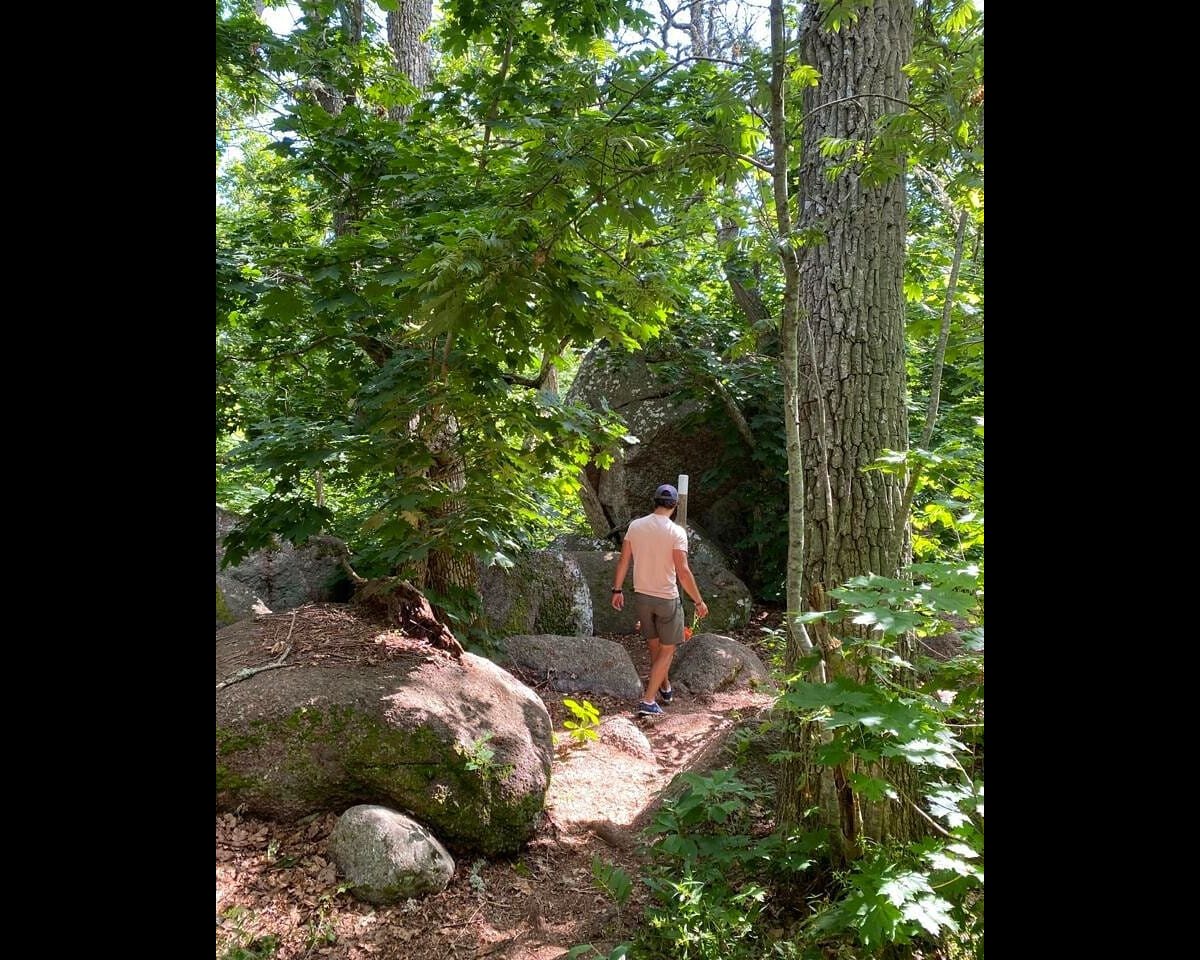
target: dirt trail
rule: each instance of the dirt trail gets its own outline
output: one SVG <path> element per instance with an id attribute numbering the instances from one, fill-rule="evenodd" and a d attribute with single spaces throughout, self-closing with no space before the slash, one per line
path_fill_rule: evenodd
<path id="1" fill-rule="evenodd" d="M 745 689 L 694 698 L 679 693 L 663 717 L 638 724 L 651 745 L 652 756 L 640 756 L 611 742 L 593 742 L 583 747 L 560 746 L 554 757 L 545 815 L 537 832 L 520 854 L 510 859 L 457 858 L 454 877 L 445 892 L 380 909 L 338 892 L 338 879 L 325 846 L 337 816 L 328 813 L 297 824 L 277 824 L 225 813 L 216 819 L 217 915 L 216 957 L 220 960 L 335 958 L 339 960 L 434 960 L 489 957 L 499 960 L 558 960 L 574 945 L 593 942 L 607 958 L 609 948 L 630 936 L 645 903 L 646 890 L 636 879 L 643 874 L 644 830 L 677 773 L 711 766 L 734 723 L 769 704 L 768 696 Z M 633 895 L 621 911 L 592 881 L 593 856 L 622 868 L 635 880 Z M 631 703 L 576 693 L 599 707 L 603 719 L 622 716 L 632 719 Z M 557 732 L 569 716 L 560 694 L 538 686 Z M 643 643 L 635 636 L 611 636 L 627 648 L 643 678 L 648 661 Z"/>

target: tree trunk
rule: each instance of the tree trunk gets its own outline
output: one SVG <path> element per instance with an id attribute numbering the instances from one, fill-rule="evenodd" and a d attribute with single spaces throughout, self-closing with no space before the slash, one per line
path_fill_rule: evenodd
<path id="1" fill-rule="evenodd" d="M 911 52 L 912 6 L 908 0 L 879 0 L 859 11 L 859 19 L 833 33 L 821 25 L 821 7 L 808 4 L 800 17 L 801 61 L 820 70 L 821 84 L 805 91 L 797 233 L 807 238 L 819 233 L 822 242 L 806 244 L 800 257 L 793 248 L 780 166 L 786 159 L 781 86 L 783 42 L 781 0 L 772 0 L 772 136 L 775 155 L 775 195 L 785 282 L 781 345 L 789 467 L 789 556 L 787 586 L 789 612 L 827 608 L 824 589 L 869 571 L 893 577 L 904 563 L 894 547 L 894 520 L 904 495 L 904 480 L 877 472 L 861 473 L 885 449 L 908 449 L 902 279 L 906 219 L 902 176 L 879 185 L 864 184 L 855 169 L 830 180 L 821 147 L 826 137 L 869 141 L 882 114 L 900 110 L 907 91 L 901 68 Z M 821 768 L 811 758 L 819 739 L 815 723 L 791 729 L 785 747 L 798 755 L 782 771 L 776 814 L 781 824 L 796 823 L 804 809 L 818 808 L 821 821 L 834 830 L 843 859 L 855 857 L 863 836 L 908 838 L 921 832 L 914 809 L 916 772 L 909 764 L 889 764 L 884 774 L 902 794 L 901 802 L 863 803 L 848 784 L 852 767 Z M 835 676 L 847 671 L 837 640 L 819 623 L 816 634 L 828 668 Z M 792 665 L 810 642 L 790 635 L 786 659 Z"/>
<path id="2" fill-rule="evenodd" d="M 824 242 L 808 248 L 799 270 L 800 312 L 807 320 L 799 348 L 801 445 L 807 472 L 804 595 L 817 583 L 832 587 L 865 572 L 894 576 L 904 559 L 893 554 L 893 521 L 904 494 L 903 479 L 880 472 L 861 473 L 884 449 L 908 449 L 902 279 L 906 215 L 903 177 L 897 176 L 880 185 L 865 185 L 854 168 L 831 180 L 825 174 L 830 161 L 820 153 L 826 137 L 869 140 L 881 115 L 902 111 L 908 85 L 901 69 L 911 53 L 913 12 L 911 0 L 880 0 L 859 10 L 859 19 L 834 32 L 821 25 L 819 5 L 807 5 L 802 16 L 802 61 L 820 70 L 820 84 L 805 91 L 799 230 L 819 230 Z"/>
<path id="3" fill-rule="evenodd" d="M 429 419 L 428 429 L 424 431 L 426 443 L 434 458 L 434 463 L 429 472 L 430 479 L 447 490 L 449 496 L 432 512 L 430 523 L 435 528 L 444 526 L 463 510 L 463 500 L 458 496 L 466 487 L 465 466 L 459 446 L 459 425 L 453 416 L 436 409 L 425 412 Z M 443 541 L 443 545 L 430 551 L 424 568 L 422 587 L 442 596 L 451 597 L 462 590 L 478 594 L 478 578 L 473 556 L 458 549 L 451 543 Z M 442 619 L 446 619 L 446 607 L 435 603 L 435 608 Z"/>
<path id="4" fill-rule="evenodd" d="M 466 487 L 465 467 L 459 447 L 459 426 L 453 416 L 440 409 L 432 408 L 422 411 L 420 434 L 435 459 L 428 476 L 451 494 L 432 513 L 428 521 L 433 528 L 443 527 L 462 511 L 462 500 L 458 496 Z M 419 93 L 427 88 L 430 77 L 430 54 L 423 36 L 430 27 L 432 0 L 399 0 L 398 8 L 387 13 L 387 35 L 397 68 Z M 419 587 L 448 598 L 461 590 L 478 593 L 478 579 L 473 558 L 446 541 L 442 546 L 432 550 L 414 572 Z M 389 111 L 389 117 L 399 123 L 406 122 L 411 114 L 411 107 L 400 105 Z M 438 614 L 445 620 L 446 610 L 435 604 Z M 436 368 L 431 364 L 431 376 L 437 376 Z"/>
<path id="5" fill-rule="evenodd" d="M 432 0 L 399 0 L 398 8 L 387 13 L 387 35 L 398 69 L 418 91 L 424 91 L 428 85 L 430 68 L 429 50 L 421 38 L 429 28 L 431 20 Z M 389 111 L 390 117 L 397 122 L 406 122 L 411 113 L 411 107 L 399 105 Z"/>
<path id="6" fill-rule="evenodd" d="M 805 480 L 798 417 L 797 335 L 799 303 L 799 268 L 797 251 L 792 244 L 792 227 L 787 174 L 789 146 L 785 111 L 786 44 L 782 0 L 770 0 L 772 71 L 770 90 L 770 129 L 774 161 L 772 179 L 779 252 L 785 281 L 780 331 L 780 362 L 784 391 L 784 420 L 788 470 L 788 553 L 786 566 L 787 632 L 785 659 L 787 672 L 793 673 L 799 659 L 813 651 L 805 626 L 795 618 L 805 610 L 800 587 L 805 555 Z M 787 727 L 784 747 L 792 756 L 782 763 L 776 802 L 776 821 L 783 826 L 799 824 L 803 811 L 811 806 L 822 779 L 811 758 L 820 733 L 816 724 L 811 722 Z M 814 680 L 824 680 L 823 670 L 818 670 Z"/>

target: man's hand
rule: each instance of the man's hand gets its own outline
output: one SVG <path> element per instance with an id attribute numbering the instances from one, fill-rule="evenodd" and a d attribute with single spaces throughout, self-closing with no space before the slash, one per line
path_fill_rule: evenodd
<path id="1" fill-rule="evenodd" d="M 697 617 L 703 618 L 707 616 L 709 611 L 706 603 L 702 600 L 694 605 Z"/>
<path id="2" fill-rule="evenodd" d="M 624 597 L 623 593 L 613 593 L 611 599 L 612 607 L 618 611 L 622 611 L 624 606 Z"/>

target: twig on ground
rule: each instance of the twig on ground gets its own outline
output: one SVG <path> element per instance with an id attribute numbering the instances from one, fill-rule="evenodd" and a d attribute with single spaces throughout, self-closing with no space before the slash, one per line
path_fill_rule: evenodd
<path id="1" fill-rule="evenodd" d="M 293 611 L 292 618 L 287 637 L 285 638 L 286 646 L 281 655 L 275 660 L 267 664 L 251 668 L 244 668 L 231 677 L 216 684 L 217 691 L 262 672 L 283 666 L 292 648 L 291 636 L 294 629 L 297 610 Z"/>

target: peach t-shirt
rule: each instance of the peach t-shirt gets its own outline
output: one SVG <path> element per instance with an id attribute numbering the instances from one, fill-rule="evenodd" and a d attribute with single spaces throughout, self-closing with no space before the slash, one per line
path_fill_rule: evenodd
<path id="1" fill-rule="evenodd" d="M 625 538 L 632 544 L 635 592 L 666 599 L 679 597 L 673 553 L 676 549 L 688 552 L 686 531 L 667 517 L 656 514 L 651 514 L 630 522 Z"/>

